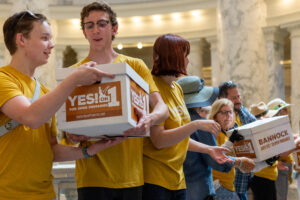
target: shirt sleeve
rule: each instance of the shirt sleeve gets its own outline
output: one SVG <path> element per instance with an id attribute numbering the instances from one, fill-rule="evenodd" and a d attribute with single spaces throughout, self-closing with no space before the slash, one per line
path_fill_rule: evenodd
<path id="1" fill-rule="evenodd" d="M 10 99 L 16 96 L 23 95 L 23 93 L 20 88 L 20 87 L 16 82 L 15 80 L 14 80 L 10 77 L 4 73 L 2 72 L 0 72 L 0 107 Z"/>
<path id="2" fill-rule="evenodd" d="M 149 85 L 149 87 L 150 93 L 155 92 L 159 92 L 159 91 L 153 79 L 150 71 L 144 62 L 140 59 L 135 59 L 134 63 L 132 64 L 135 66 L 135 70 Z"/>
<path id="3" fill-rule="evenodd" d="M 57 130 L 56 121 L 56 117 L 54 116 L 52 117 L 51 126 L 51 135 L 52 137 L 56 137 L 58 132 Z"/>

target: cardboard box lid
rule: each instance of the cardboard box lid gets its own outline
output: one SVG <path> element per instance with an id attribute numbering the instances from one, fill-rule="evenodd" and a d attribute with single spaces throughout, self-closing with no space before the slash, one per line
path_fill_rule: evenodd
<path id="1" fill-rule="evenodd" d="M 126 75 L 130 77 L 132 79 L 148 94 L 149 94 L 149 85 L 145 82 L 143 78 L 139 77 L 141 76 L 133 70 L 132 67 L 125 62 L 121 63 L 115 63 L 98 65 L 94 66 L 97 68 L 108 73 L 109 73 L 113 74 L 117 76 L 120 75 Z M 71 67 L 67 68 L 62 68 L 56 69 L 56 79 L 57 81 L 61 81 L 67 77 L 72 71 L 76 70 L 76 67 Z M 103 82 L 107 82 L 111 79 L 104 77 L 103 78 Z"/>
<path id="2" fill-rule="evenodd" d="M 248 130 L 250 129 L 252 133 L 255 133 L 263 131 L 269 128 L 270 128 L 270 124 L 276 123 L 276 126 L 279 126 L 283 124 L 289 123 L 289 119 L 288 115 L 283 115 L 285 116 L 279 116 L 270 118 L 266 118 L 261 120 L 258 120 L 248 124 L 244 125 L 240 127 L 236 128 L 237 130 L 242 132 L 243 131 Z M 230 136 L 233 130 L 231 130 L 227 132 L 229 136 Z"/>

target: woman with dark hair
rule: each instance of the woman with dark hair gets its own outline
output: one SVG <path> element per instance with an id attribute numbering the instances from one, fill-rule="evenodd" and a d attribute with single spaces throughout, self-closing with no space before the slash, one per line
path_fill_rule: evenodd
<path id="1" fill-rule="evenodd" d="M 103 77 L 113 77 L 113 75 L 103 72 L 93 67 L 95 63 L 91 62 L 80 67 L 71 74 L 54 89 L 50 92 L 45 86 L 39 84 L 34 77 L 34 73 L 36 68 L 47 63 L 49 57 L 54 46 L 52 42 L 52 32 L 49 24 L 45 16 L 41 14 L 34 14 L 29 11 L 24 11 L 15 14 L 6 20 L 3 27 L 3 33 L 6 46 L 12 57 L 9 64 L 0 68 L 0 155 L 1 159 L 0 170 L 0 195 L 1 199 L 53 199 L 56 197 L 52 183 L 53 176 L 51 175 L 52 165 L 53 161 L 64 161 L 80 159 L 88 155 L 93 155 L 100 151 L 117 143 L 121 142 L 124 138 L 106 141 L 100 141 L 86 148 L 64 146 L 57 143 L 56 136 L 57 132 L 56 125 L 55 113 L 66 100 L 75 87 L 82 85 L 90 85 L 98 81 Z"/>
<path id="2" fill-rule="evenodd" d="M 190 51 L 190 46 L 188 41 L 176 35 L 170 34 L 166 34 L 157 38 L 153 48 L 153 55 L 154 65 L 152 70 L 153 78 L 160 92 L 163 99 L 168 107 L 170 116 L 166 121 L 151 128 L 150 138 L 144 139 L 144 176 L 145 184 L 143 190 L 143 199 L 146 200 L 186 200 L 186 187 L 183 169 L 183 163 L 188 149 L 192 151 L 206 153 L 215 159 L 218 163 L 233 162 L 222 153 L 229 151 L 224 148 L 205 145 L 188 138 L 192 133 L 198 129 L 208 131 L 216 135 L 220 130 L 220 126 L 212 120 L 196 120 L 191 122 L 190 117 L 184 102 L 182 90 L 180 86 L 174 81 L 181 75 L 186 75 L 186 68 L 189 62 L 187 57 Z"/>

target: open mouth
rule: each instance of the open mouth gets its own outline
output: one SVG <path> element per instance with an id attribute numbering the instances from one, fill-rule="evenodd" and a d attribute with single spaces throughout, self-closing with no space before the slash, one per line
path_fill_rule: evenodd
<path id="1" fill-rule="evenodd" d="M 49 57 L 51 53 L 52 52 L 42 52 L 48 57 Z"/>
<path id="2" fill-rule="evenodd" d="M 101 38 L 97 38 L 99 39 L 94 39 L 94 41 L 101 41 L 103 39 Z"/>

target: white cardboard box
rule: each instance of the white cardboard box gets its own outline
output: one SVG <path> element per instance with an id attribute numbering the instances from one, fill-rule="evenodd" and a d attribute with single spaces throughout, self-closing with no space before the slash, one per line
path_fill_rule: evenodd
<path id="1" fill-rule="evenodd" d="M 134 112 L 134 105 L 149 114 L 149 85 L 126 63 L 115 63 L 113 64 L 97 65 L 96 67 L 104 71 L 115 75 L 114 79 L 103 77 L 101 83 L 85 86 L 77 87 L 68 98 L 64 105 L 59 109 L 57 117 L 59 129 L 70 133 L 95 137 L 111 137 L 123 135 L 123 131 L 135 127 L 137 123 L 137 118 Z M 76 68 L 65 68 L 57 69 L 56 74 L 56 79 L 59 83 L 61 81 Z M 148 134 L 142 136 L 148 136 Z"/>
<path id="2" fill-rule="evenodd" d="M 258 120 L 249 124 L 242 126 L 237 128 L 239 134 L 244 135 L 244 140 L 234 143 L 234 152 L 237 157 L 240 157 L 244 156 L 252 159 L 256 162 L 265 160 L 274 156 L 295 148 L 295 145 L 292 133 L 288 116 L 277 116 L 279 117 L 267 118 L 262 120 Z M 230 136 L 233 130 L 227 132 Z"/>

